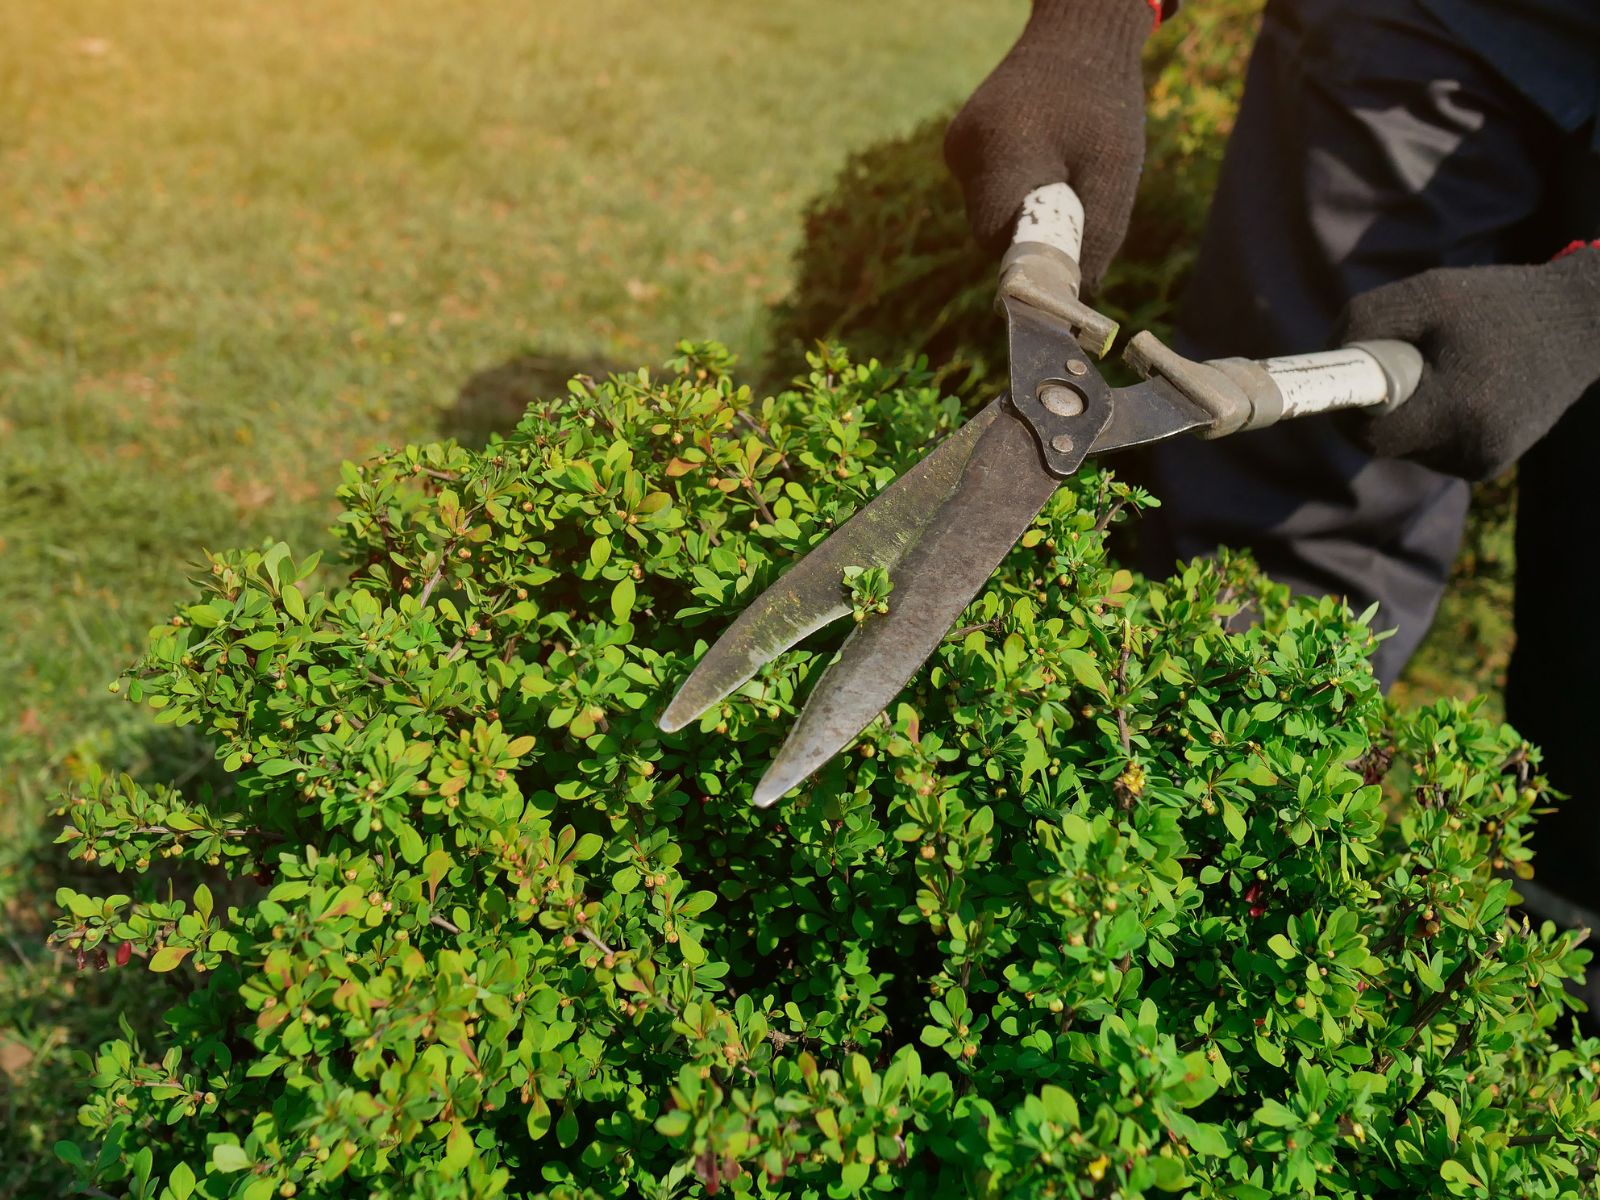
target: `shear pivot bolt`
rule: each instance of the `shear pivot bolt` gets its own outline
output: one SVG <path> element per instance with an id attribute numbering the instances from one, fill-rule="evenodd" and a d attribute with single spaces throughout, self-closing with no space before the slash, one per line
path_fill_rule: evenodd
<path id="1" fill-rule="evenodd" d="M 1052 414 L 1063 417 L 1074 417 L 1084 412 L 1084 399 L 1075 389 L 1065 385 L 1045 383 L 1038 390 L 1038 397 L 1043 406 Z"/>
<path id="2" fill-rule="evenodd" d="M 1051 445 L 1054 450 L 1063 454 L 1072 452 L 1074 444 L 1073 439 L 1067 435 L 1063 434 L 1055 436 L 1051 441 Z"/>
<path id="3" fill-rule="evenodd" d="M 1088 370 L 1088 366 L 1083 360 L 1074 358 L 1067 361 L 1066 368 L 1071 375 L 1080 377 L 1086 374 Z"/>

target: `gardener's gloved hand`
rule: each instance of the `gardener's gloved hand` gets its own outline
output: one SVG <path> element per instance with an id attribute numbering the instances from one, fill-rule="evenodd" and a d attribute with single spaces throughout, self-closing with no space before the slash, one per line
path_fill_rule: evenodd
<path id="1" fill-rule="evenodd" d="M 1583 392 L 1600 378 L 1600 248 L 1581 248 L 1543 265 L 1436 269 L 1362 294 L 1350 302 L 1342 323 L 1341 342 L 1391 338 L 1409 341 L 1421 351 L 1426 365 L 1414 395 L 1394 413 L 1353 420 L 1356 439 L 1377 456 L 1407 458 L 1470 480 L 1491 478 L 1509 466 L 1548 432 Z"/>
<path id="2" fill-rule="evenodd" d="M 1006 248 L 1024 198 L 1034 189 L 1053 183 L 1068 182 L 1084 204 L 1086 216 L 1081 264 L 1085 290 L 1095 289 L 1126 234 L 1143 158 L 1143 91 L 1139 51 L 1152 26 L 1152 9 L 1141 0 L 1035 0 L 1032 15 L 1020 39 L 952 121 L 944 143 L 945 158 L 964 191 L 969 221 L 980 244 L 998 255 Z"/>

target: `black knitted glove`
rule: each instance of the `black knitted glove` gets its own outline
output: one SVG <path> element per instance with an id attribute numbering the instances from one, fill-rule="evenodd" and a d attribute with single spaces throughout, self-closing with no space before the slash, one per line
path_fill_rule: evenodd
<path id="1" fill-rule="evenodd" d="M 997 255 L 1005 249 L 1024 198 L 1035 188 L 1054 183 L 1069 182 L 1084 204 L 1086 215 L 1081 265 L 1086 291 L 1096 287 L 1126 234 L 1142 162 L 1144 97 L 1139 52 L 1152 26 L 1152 9 L 1141 0 L 1035 0 L 1031 18 L 1016 44 L 955 117 L 944 142 L 945 159 L 964 190 L 969 221 L 980 244 Z"/>
<path id="2" fill-rule="evenodd" d="M 1419 348 L 1426 363 L 1415 394 L 1395 412 L 1375 417 L 1357 416 L 1351 424 L 1357 440 L 1376 456 L 1406 458 L 1472 480 L 1495 477 L 1543 437 L 1588 387 L 1600 379 L 1600 249 L 1584 248 L 1541 265 L 1435 269 L 1363 294 L 1351 300 L 1342 324 L 1341 342 L 1389 338 L 1405 340 Z"/>

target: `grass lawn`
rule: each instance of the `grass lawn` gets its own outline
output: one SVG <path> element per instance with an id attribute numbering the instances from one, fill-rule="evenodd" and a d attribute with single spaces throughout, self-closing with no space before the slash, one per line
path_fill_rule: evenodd
<path id="1" fill-rule="evenodd" d="M 107 982 L 56 970 L 39 950 L 56 869 L 44 820 L 59 788 L 90 765 L 193 777 L 208 770 L 206 754 L 107 695 L 105 686 L 178 596 L 197 549 L 283 536 L 304 551 L 324 542 L 340 459 L 481 423 L 511 360 L 558 377 L 569 364 L 656 362 L 679 336 L 716 336 L 758 361 L 768 307 L 786 291 L 803 202 L 826 185 L 847 151 L 903 131 L 967 93 L 1019 28 L 1027 0 L 914 5 L 816 0 L 442 2 L 438 0 L 240 0 L 224 5 L 13 0 L 0 6 L 0 572 L 0 890 L 8 931 L 0 958 L 0 1196 L 57 1195 L 48 1149 L 71 1114 L 77 1085 L 63 1043 L 111 1031 Z"/>

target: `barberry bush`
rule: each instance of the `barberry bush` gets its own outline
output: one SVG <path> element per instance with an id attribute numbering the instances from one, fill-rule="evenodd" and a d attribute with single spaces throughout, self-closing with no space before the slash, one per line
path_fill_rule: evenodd
<path id="1" fill-rule="evenodd" d="M 86 965 L 167 973 L 173 1002 L 160 1039 L 116 1038 L 83 1059 L 94 1085 L 79 1141 L 58 1148 L 94 1194 L 165 1200 L 291 1197 L 1139 1197 L 1541 1197 L 1595 1195 L 1600 1044 L 1552 1042 L 1587 952 L 1514 911 L 1531 810 L 1546 803 L 1535 750 L 1467 705 L 1392 711 L 1365 663 L 1375 634 L 1335 601 L 1291 600 L 1237 556 L 1196 563 L 1168 581 L 1142 580 L 1106 561 L 1104 535 L 1151 501 L 1095 468 L 1066 483 L 896 706 L 804 788 L 770 811 L 752 809 L 749 795 L 839 634 L 787 655 L 686 731 L 662 736 L 654 717 L 704 645 L 758 592 L 961 419 L 923 374 L 819 353 L 794 387 L 764 399 L 737 385 L 717 347 L 686 344 L 665 371 L 575 383 L 488 447 L 412 446 L 345 471 L 339 562 L 320 567 L 284 546 L 212 555 L 199 587 L 119 685 L 159 717 L 209 736 L 234 785 L 217 799 L 108 777 L 62 806 L 69 854 L 121 873 L 125 894 L 61 893 L 57 940 Z M 895 601 L 889 582 L 865 572 L 848 582 L 864 621 Z"/>

